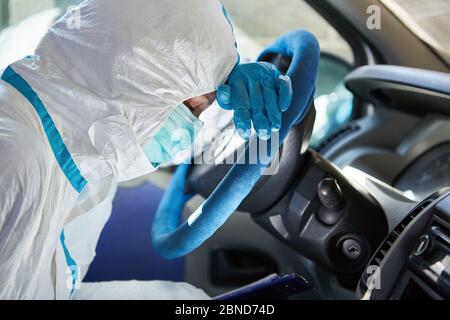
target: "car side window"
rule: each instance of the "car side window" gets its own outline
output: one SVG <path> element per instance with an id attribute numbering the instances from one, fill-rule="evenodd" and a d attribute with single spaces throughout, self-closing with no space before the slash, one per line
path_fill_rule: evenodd
<path id="1" fill-rule="evenodd" d="M 298 29 L 306 29 L 315 34 L 321 45 L 322 54 L 317 84 L 315 102 L 317 113 L 315 127 L 311 142 L 312 148 L 318 148 L 323 141 L 348 123 L 351 119 L 353 108 L 353 95 L 343 86 L 343 79 L 350 71 L 354 62 L 354 56 L 351 47 L 325 19 L 303 0 L 221 0 L 231 18 L 242 62 L 254 61 L 266 46 L 287 32 Z"/>

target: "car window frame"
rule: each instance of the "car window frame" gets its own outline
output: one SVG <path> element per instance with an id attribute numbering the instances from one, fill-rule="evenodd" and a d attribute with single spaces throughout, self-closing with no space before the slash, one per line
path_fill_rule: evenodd
<path id="1" fill-rule="evenodd" d="M 376 49 L 369 44 L 342 12 L 336 9 L 332 4 L 327 1 L 307 0 L 301 0 L 307 3 L 331 25 L 350 46 L 352 50 L 354 58 L 353 64 L 349 64 L 351 71 L 363 66 L 383 63 L 382 56 L 378 53 Z M 356 120 L 361 118 L 368 114 L 371 106 L 354 95 L 352 116 L 350 120 Z"/>

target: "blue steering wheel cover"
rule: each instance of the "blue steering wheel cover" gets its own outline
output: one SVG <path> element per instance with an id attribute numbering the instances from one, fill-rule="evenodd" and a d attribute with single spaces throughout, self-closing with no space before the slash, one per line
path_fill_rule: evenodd
<path id="1" fill-rule="evenodd" d="M 235 164 L 215 190 L 190 218 L 177 227 L 185 202 L 188 198 L 184 191 L 189 165 L 183 165 L 178 168 L 169 187 L 164 196 L 156 214 L 151 235 L 154 248 L 162 257 L 169 259 L 186 255 L 194 250 L 215 233 L 237 209 L 241 202 L 245 199 L 261 176 L 262 172 L 268 165 L 268 161 L 257 161 L 257 164 Z M 291 77 L 293 88 L 293 98 L 290 108 L 283 114 L 282 125 L 279 134 L 280 142 L 284 141 L 292 127 L 303 119 L 309 110 L 313 98 L 320 57 L 320 48 L 317 40 L 313 34 L 303 30 L 299 30 L 284 35 L 262 52 L 260 58 L 270 53 L 280 54 L 293 58 L 287 75 Z M 272 159 L 278 150 L 272 150 L 268 149 L 268 158 Z M 256 142 L 256 137 L 247 144 L 247 150 L 252 148 L 248 145 Z M 241 156 L 246 156 L 246 151 Z M 268 141 L 269 147 L 272 142 Z"/>

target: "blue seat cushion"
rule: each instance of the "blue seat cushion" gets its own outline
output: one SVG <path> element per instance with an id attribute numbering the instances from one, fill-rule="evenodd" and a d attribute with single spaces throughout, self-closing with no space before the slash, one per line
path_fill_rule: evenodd
<path id="1" fill-rule="evenodd" d="M 112 215 L 103 230 L 97 245 L 97 254 L 83 282 L 90 282 L 125 280 L 158 280 L 183 281 L 184 259 L 178 259 L 169 261 L 162 258 L 154 251 L 151 242 L 150 232 L 156 210 L 164 194 L 163 190 L 149 183 L 147 183 L 135 188 L 119 188 L 113 202 Z"/>

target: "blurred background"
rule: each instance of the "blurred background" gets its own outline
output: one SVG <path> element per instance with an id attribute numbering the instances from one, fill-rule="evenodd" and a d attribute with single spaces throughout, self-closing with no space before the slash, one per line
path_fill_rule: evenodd
<path id="1" fill-rule="evenodd" d="M 326 21 L 303 1 L 299 0 L 222 0 L 223 3 L 229 12 L 234 23 L 241 53 L 244 58 L 255 59 L 262 48 L 287 31 L 302 28 L 312 31 L 320 40 L 323 47 L 328 51 L 332 51 L 352 63 L 352 53 L 350 47 Z M 14 46 L 7 51 L 15 51 L 19 55 L 19 47 L 28 53 L 33 50 L 36 43 L 40 39 L 47 28 L 71 6 L 83 2 L 79 0 L 1 0 L 0 13 L 0 29 L 4 31 L 0 39 L 2 47 L 1 58 L 2 68 L 7 61 L 3 44 L 9 44 L 7 40 L 15 36 Z"/>

